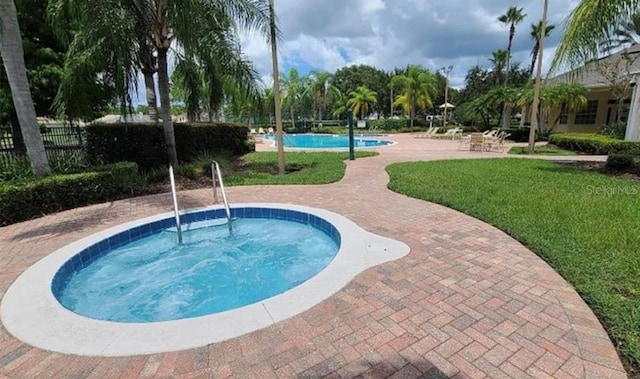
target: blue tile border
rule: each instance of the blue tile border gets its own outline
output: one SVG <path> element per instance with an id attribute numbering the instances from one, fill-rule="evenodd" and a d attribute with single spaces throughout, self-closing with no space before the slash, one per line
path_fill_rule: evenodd
<path id="1" fill-rule="evenodd" d="M 54 296 L 58 298 L 74 274 L 108 252 L 124 245 L 160 232 L 165 229 L 176 226 L 173 218 L 169 217 L 164 219 L 140 225 L 113 235 L 95 243 L 80 251 L 61 266 L 54 276 L 51 285 L 51 290 Z M 342 239 L 341 234 L 334 225 L 322 218 L 309 213 L 289 209 L 275 208 L 241 207 L 243 208 L 231 208 L 231 218 L 268 218 L 294 222 L 309 225 L 325 233 L 340 247 Z M 226 214 L 224 209 L 211 209 L 181 214 L 181 220 L 184 224 L 207 220 L 225 218 Z"/>

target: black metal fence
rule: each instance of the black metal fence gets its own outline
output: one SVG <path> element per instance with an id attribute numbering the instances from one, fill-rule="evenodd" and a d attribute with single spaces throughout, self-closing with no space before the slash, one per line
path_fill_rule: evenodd
<path id="1" fill-rule="evenodd" d="M 41 126 L 40 129 L 49 162 L 56 161 L 64 161 L 71 160 L 75 162 L 84 162 L 86 159 L 85 151 L 86 141 L 86 132 L 84 127 L 59 124 L 61 125 L 53 125 Z M 0 129 L 0 165 L 5 165 L 24 158 L 24 154 L 17 149 L 13 134 L 11 127 L 2 126 Z"/>

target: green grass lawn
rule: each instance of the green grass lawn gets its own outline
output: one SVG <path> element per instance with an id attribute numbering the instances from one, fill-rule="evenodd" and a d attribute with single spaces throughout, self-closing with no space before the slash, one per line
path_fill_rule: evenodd
<path id="1" fill-rule="evenodd" d="M 552 145 L 547 145 L 545 146 L 535 146 L 534 151 L 534 155 L 546 155 L 567 156 L 576 155 L 576 153 L 572 151 L 562 149 Z M 514 154 L 518 155 L 523 154 L 527 154 L 527 147 L 523 146 L 514 146 L 509 149 L 508 154 Z"/>
<path id="2" fill-rule="evenodd" d="M 224 165 L 225 185 L 231 186 L 238 185 L 299 184 L 324 184 L 339 181 L 344 175 L 346 166 L 344 162 L 349 158 L 348 152 L 289 152 L 285 154 L 287 174 L 282 176 L 277 175 L 278 171 L 277 152 L 254 152 L 244 156 L 244 162 L 239 166 L 232 167 L 228 163 Z M 356 152 L 356 158 L 363 158 L 379 155 L 375 152 Z"/>
<path id="3" fill-rule="evenodd" d="M 494 225 L 514 237 L 539 255 L 576 288 L 600 319 L 622 354 L 636 371 L 640 366 L 640 183 L 557 165 L 544 160 L 504 159 L 484 159 L 405 163 L 390 165 L 387 169 L 390 175 L 390 189 L 417 198 L 439 203 L 458 210 Z"/>

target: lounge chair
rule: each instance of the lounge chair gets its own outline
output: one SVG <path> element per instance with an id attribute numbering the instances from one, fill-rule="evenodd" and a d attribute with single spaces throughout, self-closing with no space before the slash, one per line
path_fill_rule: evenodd
<path id="1" fill-rule="evenodd" d="M 501 131 L 497 136 L 493 138 L 489 146 L 489 149 L 493 151 L 497 151 L 501 152 L 504 151 L 504 147 L 506 142 L 506 138 L 510 136 L 511 134 Z"/>
<path id="2" fill-rule="evenodd" d="M 456 127 L 455 128 L 447 130 L 444 134 L 441 134 L 434 137 L 444 139 L 449 139 L 449 138 L 453 140 L 455 139 L 457 135 L 461 135 L 462 130 Z"/>
<path id="3" fill-rule="evenodd" d="M 415 133 L 414 138 L 430 138 L 430 136 L 434 128 L 435 127 L 429 127 L 427 131 L 424 133 L 416 134 Z"/>
<path id="4" fill-rule="evenodd" d="M 434 127 L 430 134 L 425 138 L 439 138 L 437 137 L 437 133 L 441 128 L 439 127 Z"/>

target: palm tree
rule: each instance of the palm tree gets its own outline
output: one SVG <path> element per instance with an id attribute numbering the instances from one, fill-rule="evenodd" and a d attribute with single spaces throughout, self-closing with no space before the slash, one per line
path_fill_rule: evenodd
<path id="1" fill-rule="evenodd" d="M 281 176 L 285 174 L 286 166 L 284 150 L 283 130 L 281 113 L 280 90 L 279 70 L 278 66 L 277 45 L 278 34 L 279 32 L 276 26 L 276 16 L 274 4 L 274 0 L 269 0 L 268 6 L 270 11 L 268 12 L 269 18 L 268 22 L 269 27 L 268 31 L 271 48 L 272 67 L 273 79 L 274 109 L 276 125 L 276 137 L 278 164 L 278 171 Z"/>
<path id="2" fill-rule="evenodd" d="M 43 141 L 37 123 L 36 114 L 31 95 L 24 59 L 24 53 L 15 4 L 12 0 L 0 0 L 0 17 L 1 45 L 0 52 L 11 91 L 13 102 L 32 169 L 35 175 L 47 175 L 50 170 Z"/>
<path id="3" fill-rule="evenodd" d="M 611 52 L 611 51 L 621 47 L 625 47 L 640 43 L 640 11 L 638 11 L 631 15 L 628 20 L 621 22 L 613 32 L 613 34 L 610 39 L 602 43 L 602 47 L 605 52 Z"/>
<path id="4" fill-rule="evenodd" d="M 609 41 L 612 29 L 621 24 L 628 21 L 631 13 L 638 9 L 640 1 L 636 0 L 610 0 L 606 1 L 594 0 L 581 0 L 577 7 L 570 14 L 563 38 L 558 46 L 552 65 L 552 70 L 557 70 L 566 65 L 572 68 L 580 66 L 585 62 L 598 57 L 602 46 Z"/>
<path id="5" fill-rule="evenodd" d="M 506 74 L 504 80 L 505 87 L 508 83 L 508 77 L 510 69 L 510 63 L 512 42 L 515 35 L 516 27 L 523 19 L 527 15 L 523 13 L 523 8 L 519 8 L 512 6 L 507 10 L 508 11 L 497 19 L 502 23 L 509 26 L 509 32 L 507 49 L 506 68 Z"/>
<path id="6" fill-rule="evenodd" d="M 305 95 L 309 96 L 313 99 L 314 108 L 317 113 L 317 119 L 321 121 L 326 113 L 327 100 L 331 96 L 338 96 L 339 91 L 332 82 L 333 78 L 333 74 L 325 71 L 313 71 L 309 74 L 307 87 L 305 91 Z"/>
<path id="7" fill-rule="evenodd" d="M 196 0 L 177 4 L 170 0 L 105 2 L 101 0 L 55 0 L 49 8 L 63 12 L 70 8 L 76 10 L 76 24 L 80 26 L 79 35 L 87 34 L 85 46 L 102 43 L 115 48 L 112 54 L 114 63 L 109 66 L 122 98 L 120 103 L 123 107 L 128 101 L 128 91 L 136 80 L 129 79 L 139 67 L 138 50 L 141 34 L 155 51 L 157 59 L 158 84 L 165 141 L 169 163 L 177 164 L 174 132 L 171 117 L 170 90 L 168 70 L 168 52 L 172 47 L 174 41 L 178 40 L 182 49 L 198 56 L 205 62 L 218 52 L 204 41 L 222 41 L 233 35 L 238 28 L 259 29 L 266 35 L 269 27 L 268 7 L 263 0 L 210 1 L 206 0 Z M 107 51 L 111 50 L 93 46 L 94 50 Z M 73 18 L 59 16 L 59 20 L 68 20 Z M 213 46 L 221 46 L 218 42 Z"/>
<path id="8" fill-rule="evenodd" d="M 358 86 L 355 91 L 353 91 L 349 94 L 349 98 L 347 101 L 347 106 L 351 108 L 354 116 L 359 116 L 362 121 L 370 112 L 370 107 L 377 103 L 377 94 L 365 86 Z"/>
<path id="9" fill-rule="evenodd" d="M 560 83 L 550 86 L 544 86 L 540 87 L 539 106 L 541 112 L 546 114 L 549 121 L 550 130 L 556 125 L 560 117 L 561 113 L 570 112 L 574 112 L 582 109 L 587 105 L 588 99 L 587 100 L 588 89 L 579 83 Z M 534 86 L 531 82 L 530 84 L 521 89 L 516 100 L 517 105 L 523 107 L 531 107 L 534 100 Z"/>
<path id="10" fill-rule="evenodd" d="M 295 110 L 297 105 L 304 90 L 304 82 L 300 76 L 296 68 L 290 68 L 288 75 L 283 75 L 281 81 L 284 88 L 284 103 L 289 107 L 291 119 L 292 127 L 296 128 L 295 127 Z"/>
<path id="11" fill-rule="evenodd" d="M 540 46 L 540 41 L 542 30 L 542 19 L 536 24 L 531 24 L 531 30 L 530 34 L 534 41 L 534 45 L 531 52 L 531 64 L 529 70 L 529 75 L 533 77 L 534 68 L 536 64 L 538 53 Z M 547 25 L 545 29 L 545 36 L 549 36 L 550 32 L 555 29 L 555 25 Z"/>
<path id="12" fill-rule="evenodd" d="M 492 62 L 496 83 L 494 84 L 500 84 L 503 80 L 508 59 L 508 51 L 499 49 L 492 52 L 492 57 L 488 59 Z"/>
<path id="13" fill-rule="evenodd" d="M 402 89 L 402 94 L 397 97 L 394 102 L 394 106 L 403 106 L 405 113 L 409 115 L 411 120 L 411 127 L 413 127 L 413 122 L 415 118 L 416 108 L 424 109 L 432 105 L 432 100 L 437 90 L 437 81 L 435 76 L 423 67 L 415 65 L 409 65 L 403 75 L 396 75 L 391 78 L 391 86 Z"/>

